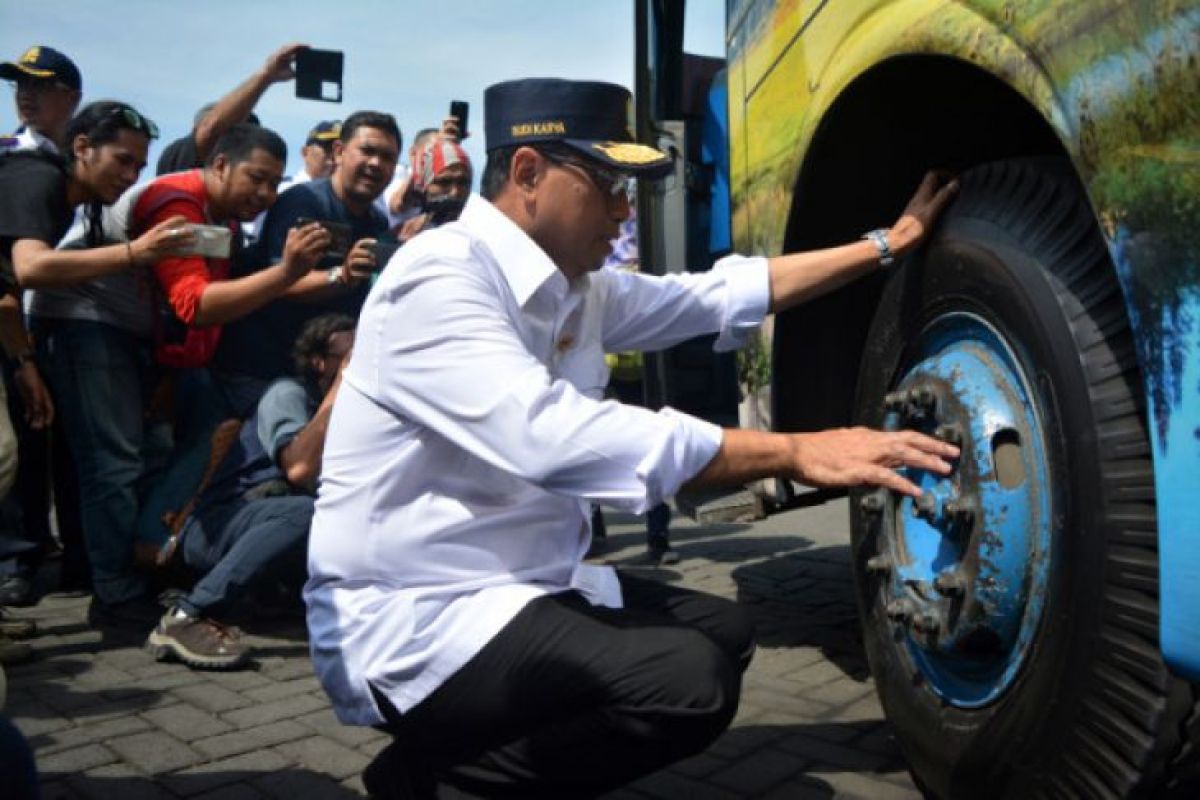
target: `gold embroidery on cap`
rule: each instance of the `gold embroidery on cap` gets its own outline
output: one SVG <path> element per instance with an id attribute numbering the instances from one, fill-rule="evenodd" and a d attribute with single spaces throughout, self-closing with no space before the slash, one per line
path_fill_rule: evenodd
<path id="1" fill-rule="evenodd" d="M 544 121 L 546 122 L 524 123 L 511 126 L 511 135 L 514 137 L 535 136 L 552 135 L 566 135 L 566 129 L 565 123 L 560 121 Z"/>
<path id="2" fill-rule="evenodd" d="M 643 144 L 629 143 L 607 142 L 609 143 L 595 143 L 591 146 L 614 161 L 625 164 L 645 164 L 666 160 L 666 155 L 657 150 Z"/>
<path id="3" fill-rule="evenodd" d="M 40 55 L 40 47 L 36 46 L 30 48 L 23 54 L 19 60 L 22 63 L 31 64 L 36 63 Z"/>

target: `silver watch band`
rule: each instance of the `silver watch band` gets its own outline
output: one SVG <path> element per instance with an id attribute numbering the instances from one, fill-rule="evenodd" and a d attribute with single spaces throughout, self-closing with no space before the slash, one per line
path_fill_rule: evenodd
<path id="1" fill-rule="evenodd" d="M 880 266 L 885 267 L 889 267 L 894 263 L 895 257 L 890 245 L 887 237 L 888 231 L 882 228 L 872 230 L 866 233 L 862 238 L 870 240 L 875 246 L 878 252 Z"/>

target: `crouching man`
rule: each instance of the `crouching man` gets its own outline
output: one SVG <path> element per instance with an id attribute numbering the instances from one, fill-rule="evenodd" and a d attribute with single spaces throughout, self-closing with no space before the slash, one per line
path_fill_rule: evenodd
<path id="1" fill-rule="evenodd" d="M 165 614 L 145 644 L 158 660 L 175 659 L 197 669 L 233 669 L 245 663 L 251 654 L 238 629 L 217 620 L 233 611 L 248 589 L 280 582 L 298 588 L 304 579 L 307 539 L 327 426 L 343 366 L 352 347 L 354 320 L 347 315 L 329 314 L 310 319 L 297 338 L 293 353 L 297 377 L 278 378 L 268 389 L 248 421 L 226 421 L 214 435 L 212 466 L 195 495 L 177 516 L 180 524 L 160 555 L 161 564 L 177 559 L 204 576 Z"/>

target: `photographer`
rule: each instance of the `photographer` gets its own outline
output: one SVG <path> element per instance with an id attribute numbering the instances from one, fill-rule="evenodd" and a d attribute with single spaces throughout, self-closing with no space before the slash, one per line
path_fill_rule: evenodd
<path id="1" fill-rule="evenodd" d="M 218 101 L 204 105 L 195 116 L 193 129 L 186 135 L 170 143 L 162 152 L 157 163 L 156 174 L 163 175 L 202 167 L 219 139 L 235 124 L 247 122 L 258 126 L 258 119 L 251 111 L 262 96 L 273 84 L 292 80 L 295 76 L 294 61 L 298 53 L 308 48 L 305 44 L 293 43 L 284 46 L 270 55 L 264 65 Z"/>
<path id="2" fill-rule="evenodd" d="M 461 146 L 451 139 L 440 138 L 430 140 L 419 154 L 416 166 L 414 183 L 422 197 L 421 213 L 405 222 L 401 229 L 399 237 L 401 242 L 406 242 L 421 231 L 434 228 L 457 219 L 462 210 L 469 195 L 473 177 L 472 167 L 468 156 Z"/>
<path id="3" fill-rule="evenodd" d="M 344 313 L 356 318 L 369 288 L 366 279 L 376 267 L 373 251 L 376 238 L 387 231 L 387 220 L 372 204 L 392 179 L 401 147 L 401 133 L 392 115 L 360 110 L 344 120 L 339 138 L 333 145 L 335 168 L 329 179 L 311 181 L 287 190 L 268 214 L 257 247 L 258 255 L 246 265 L 275 264 L 282 256 L 289 231 L 306 220 L 316 220 L 335 234 L 334 245 L 319 262 L 319 268 L 296 282 L 281 297 L 243 319 L 226 326 L 210 369 L 232 415 L 246 417 L 271 381 L 288 373 L 290 346 L 307 320 L 324 313 Z"/>
<path id="4" fill-rule="evenodd" d="M 283 141 L 265 128 L 236 124 L 217 143 L 206 169 L 168 175 L 124 194 L 102 225 L 98 206 L 80 239 L 53 250 L 62 231 L 30 246 L 22 240 L 13 246 L 13 262 L 22 285 L 35 287 L 30 312 L 42 362 L 46 365 L 73 449 L 79 474 L 83 523 L 96 595 L 88 616 L 95 626 L 143 630 L 159 616 L 145 580 L 133 570 L 134 539 L 139 513 L 147 505 L 145 449 L 164 432 L 147 412 L 164 371 L 161 366 L 198 366 L 210 350 L 219 325 L 260 305 L 312 267 L 328 241 L 317 225 L 296 233 L 283 264 L 250 278 L 222 281 L 228 259 L 192 255 L 198 239 L 190 224 L 228 225 L 251 218 L 273 202 L 286 151 Z M 141 143 L 136 153 L 111 157 L 129 173 L 118 182 L 103 182 L 106 203 L 134 182 L 154 126 L 122 106 L 100 112 L 97 124 L 77 126 L 93 133 L 70 137 L 82 164 L 107 125 L 125 124 L 123 135 Z M 167 304 L 157 310 L 147 282 L 156 278 Z M 185 334 L 176 342 L 167 333 L 177 327 Z M 76 120 L 89 116 L 91 105 Z"/>

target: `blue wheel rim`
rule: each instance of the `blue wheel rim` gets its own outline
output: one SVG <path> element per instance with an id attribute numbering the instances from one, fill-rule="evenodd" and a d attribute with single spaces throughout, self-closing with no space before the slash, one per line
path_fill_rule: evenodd
<path id="1" fill-rule="evenodd" d="M 922 333 L 915 354 L 888 396 L 884 428 L 895 430 L 911 428 L 961 443 L 962 453 L 956 470 L 944 477 L 916 469 L 905 473 L 926 495 L 919 504 L 907 497 L 876 494 L 879 552 L 868 566 L 881 575 L 879 599 L 913 665 L 933 692 L 948 703 L 963 708 L 979 708 L 997 700 L 1015 680 L 1027 658 L 1043 614 L 1051 556 L 1052 498 L 1045 429 L 1028 371 L 1001 334 L 984 319 L 971 313 L 950 313 L 935 319 Z"/>

